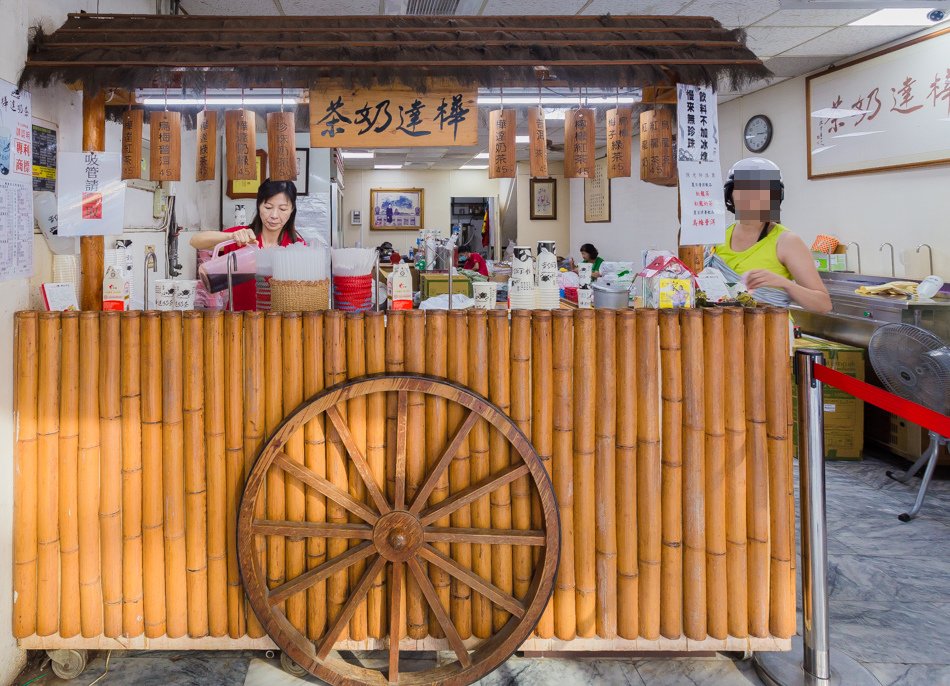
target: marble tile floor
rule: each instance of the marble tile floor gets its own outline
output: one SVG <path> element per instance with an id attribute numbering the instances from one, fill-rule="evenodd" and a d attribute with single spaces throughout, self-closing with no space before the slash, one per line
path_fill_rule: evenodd
<path id="1" fill-rule="evenodd" d="M 939 467 L 920 516 L 911 523 L 901 523 L 896 517 L 914 502 L 918 480 L 902 485 L 885 476 L 886 469 L 905 469 L 908 463 L 896 458 L 874 455 L 861 462 L 829 462 L 826 469 L 829 539 L 829 570 L 832 649 L 842 650 L 863 663 L 882 686 L 950 686 L 950 467 Z M 487 686 L 608 685 L 627 686 L 760 686 L 751 662 L 733 654 L 710 657 L 680 658 L 513 658 L 478 683 Z M 99 684 L 108 686 L 157 685 L 166 686 L 299 686 L 304 683 L 321 684 L 321 680 L 295 678 L 282 671 L 278 660 L 266 660 L 261 652 L 186 652 L 132 651 L 112 653 L 109 672 Z M 36 685 L 88 686 L 103 673 L 106 653 L 96 653 L 83 675 L 67 683 L 48 673 Z M 32 668 L 24 671 L 13 685 L 21 686 L 39 674 L 35 659 Z"/>

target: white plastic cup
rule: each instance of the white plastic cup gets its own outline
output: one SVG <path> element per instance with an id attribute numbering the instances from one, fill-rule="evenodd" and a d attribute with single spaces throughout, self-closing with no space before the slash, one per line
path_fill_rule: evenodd
<path id="1" fill-rule="evenodd" d="M 475 308 L 488 310 L 495 309 L 497 293 L 497 283 L 489 281 L 483 282 L 480 281 L 472 283 Z"/>
<path id="2" fill-rule="evenodd" d="M 154 305 L 155 309 L 162 311 L 169 311 L 175 309 L 175 303 L 177 287 L 177 282 L 172 279 L 160 279 L 155 281 L 154 287 L 155 291 Z"/>
<path id="3" fill-rule="evenodd" d="M 578 308 L 587 309 L 592 308 L 593 296 L 593 291 L 589 288 L 582 287 L 577 290 L 578 300 Z"/>
<path id="4" fill-rule="evenodd" d="M 177 280 L 174 295 L 174 310 L 194 310 L 198 280 Z"/>

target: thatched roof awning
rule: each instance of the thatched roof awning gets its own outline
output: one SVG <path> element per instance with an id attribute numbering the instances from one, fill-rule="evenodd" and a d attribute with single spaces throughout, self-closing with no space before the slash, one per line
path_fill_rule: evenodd
<path id="1" fill-rule="evenodd" d="M 435 16 L 254 17 L 71 14 L 65 24 L 50 35 L 36 28 L 20 84 L 82 81 L 87 87 L 150 88 L 165 86 L 198 90 L 211 87 L 309 87 L 329 78 L 362 87 L 400 83 L 421 88 L 431 78 L 448 78 L 481 86 L 536 86 L 535 66 L 544 66 L 563 85 L 605 88 L 640 86 L 675 81 L 715 84 L 724 78 L 736 84 L 770 74 L 745 44 L 742 30 L 726 30 L 712 17 L 648 16 L 554 16 L 441 17 Z"/>

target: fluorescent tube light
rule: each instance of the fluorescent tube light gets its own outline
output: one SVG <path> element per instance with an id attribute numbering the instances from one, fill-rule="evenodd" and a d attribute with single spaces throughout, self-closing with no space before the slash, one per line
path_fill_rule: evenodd
<path id="1" fill-rule="evenodd" d="M 865 115 L 867 111 L 858 109 L 842 108 L 825 108 L 811 112 L 811 118 L 838 119 L 842 119 Z"/>
<path id="2" fill-rule="evenodd" d="M 460 169 L 465 170 L 483 170 L 488 169 L 488 165 L 481 165 L 467 164 L 461 166 Z"/>
<path id="3" fill-rule="evenodd" d="M 843 134 L 838 134 L 831 137 L 835 139 L 851 137 L 857 137 L 876 134 L 883 133 L 885 132 L 882 130 L 875 130 L 873 131 L 855 132 Z"/>
<path id="4" fill-rule="evenodd" d="M 530 137 L 526 135 L 516 135 L 515 140 L 515 144 L 524 144 L 530 142 Z"/>
<path id="5" fill-rule="evenodd" d="M 890 8 L 882 9 L 850 23 L 849 26 L 930 26 L 940 23 L 945 20 L 945 15 L 941 16 L 942 12 L 929 8 L 915 7 L 917 8 Z M 935 20 L 930 16 L 939 17 Z"/>
<path id="6" fill-rule="evenodd" d="M 378 164 L 374 165 L 374 170 L 389 170 L 402 169 L 404 165 L 400 164 Z"/>
<path id="7" fill-rule="evenodd" d="M 343 150 L 341 153 L 344 159 L 374 159 L 375 153 L 371 151 L 361 151 Z"/>
<path id="8" fill-rule="evenodd" d="M 640 98 L 627 95 L 617 97 L 613 95 L 580 97 L 574 96 L 565 96 L 545 95 L 540 98 L 541 106 L 552 105 L 578 105 L 582 103 L 592 105 L 632 104 L 640 101 Z M 539 105 L 539 100 L 537 96 L 517 96 L 481 95 L 477 98 L 478 105 Z"/>
<path id="9" fill-rule="evenodd" d="M 476 155 L 473 159 L 488 159 L 489 157 L 489 152 L 481 152 Z"/>
<path id="10" fill-rule="evenodd" d="M 200 97 L 170 97 L 166 99 L 162 96 L 156 97 L 152 96 L 140 99 L 141 104 L 147 107 L 160 106 L 205 106 L 232 106 L 283 105 L 296 105 L 298 101 L 292 97 L 283 97 L 285 98 L 267 96 L 263 97 L 257 97 L 249 96 L 244 98 L 236 97 L 210 96 L 206 98 Z"/>

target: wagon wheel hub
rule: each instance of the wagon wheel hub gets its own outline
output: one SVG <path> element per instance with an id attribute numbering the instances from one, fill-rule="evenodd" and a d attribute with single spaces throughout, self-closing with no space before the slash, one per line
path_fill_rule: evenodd
<path id="1" fill-rule="evenodd" d="M 403 562 L 416 555 L 423 543 L 423 528 L 418 517 L 406 511 L 393 511 L 380 518 L 373 530 L 373 541 L 380 556 L 391 562 Z"/>

